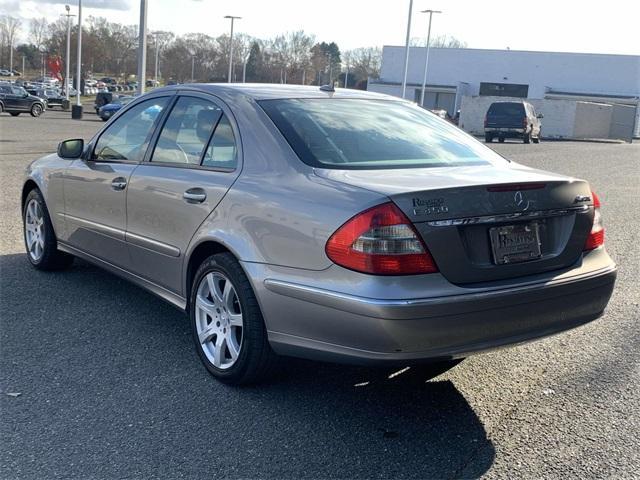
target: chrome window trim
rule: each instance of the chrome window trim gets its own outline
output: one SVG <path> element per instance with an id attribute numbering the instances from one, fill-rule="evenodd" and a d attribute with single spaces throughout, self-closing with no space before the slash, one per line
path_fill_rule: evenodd
<path id="1" fill-rule="evenodd" d="M 587 205 L 582 206 L 572 207 L 559 209 L 532 211 L 530 212 L 519 212 L 503 214 L 452 219 L 430 221 L 424 222 L 430 226 L 439 227 L 467 225 L 501 223 L 513 220 L 518 220 L 534 218 L 560 216 L 575 213 L 586 213 L 591 208 Z"/>

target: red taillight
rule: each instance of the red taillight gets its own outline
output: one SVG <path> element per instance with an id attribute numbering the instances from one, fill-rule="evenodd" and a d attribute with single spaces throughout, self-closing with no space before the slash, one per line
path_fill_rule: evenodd
<path id="1" fill-rule="evenodd" d="M 598 196 L 592 191 L 591 193 L 593 198 L 594 208 L 594 215 L 592 227 L 584 246 L 584 251 L 592 250 L 601 246 L 604 244 L 605 231 L 600 210 L 601 204 Z"/>
<path id="2" fill-rule="evenodd" d="M 484 127 L 486 128 L 488 124 L 487 117 L 488 116 L 485 116 L 484 121 Z"/>
<path id="3" fill-rule="evenodd" d="M 525 128 L 525 130 L 528 126 L 528 121 L 527 117 L 524 117 L 523 120 L 523 128 Z"/>
<path id="4" fill-rule="evenodd" d="M 392 203 L 386 203 L 367 210 L 353 217 L 340 227 L 329 239 L 326 245 L 326 254 L 336 264 L 355 271 L 379 275 L 400 275 L 433 273 L 438 271 L 433 259 L 408 218 Z"/>

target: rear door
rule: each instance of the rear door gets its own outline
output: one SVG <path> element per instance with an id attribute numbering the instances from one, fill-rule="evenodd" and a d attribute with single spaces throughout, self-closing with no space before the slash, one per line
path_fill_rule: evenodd
<path id="1" fill-rule="evenodd" d="M 129 254 L 125 240 L 126 216 L 126 200 L 129 178 L 144 156 L 151 138 L 163 111 L 169 103 L 170 96 L 158 96 L 136 104 L 102 131 L 98 138 L 90 147 L 86 158 L 74 160 L 64 173 L 65 221 L 65 233 L 62 238 L 63 241 L 91 255 L 120 267 L 126 268 L 130 266 Z"/>
<path id="2" fill-rule="evenodd" d="M 182 294 L 181 274 L 184 255 L 193 236 L 202 223 L 216 207 L 238 176 L 241 169 L 241 153 L 238 132 L 229 109 L 212 96 L 194 93 L 184 93 L 179 96 L 157 136 L 154 147 L 148 161 L 143 162 L 135 171 L 131 177 L 127 199 L 127 229 L 126 236 L 131 254 L 133 271 L 139 275 L 178 294 Z"/>

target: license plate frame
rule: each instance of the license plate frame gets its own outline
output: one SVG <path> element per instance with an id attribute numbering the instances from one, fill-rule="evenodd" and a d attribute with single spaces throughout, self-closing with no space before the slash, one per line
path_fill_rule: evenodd
<path id="1" fill-rule="evenodd" d="M 526 262 L 538 259 L 542 256 L 539 228 L 539 224 L 535 222 L 507 225 L 490 228 L 489 233 L 493 256 L 493 260 L 496 265 L 501 265 Z"/>

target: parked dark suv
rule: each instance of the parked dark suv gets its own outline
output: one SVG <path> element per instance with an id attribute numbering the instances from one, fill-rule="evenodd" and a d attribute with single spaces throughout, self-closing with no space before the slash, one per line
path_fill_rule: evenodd
<path id="1" fill-rule="evenodd" d="M 46 102 L 37 96 L 31 95 L 23 88 L 10 85 L 0 85 L 0 113 L 5 111 L 16 117 L 22 113 L 30 113 L 34 118 L 39 116 L 46 110 Z"/>
<path id="2" fill-rule="evenodd" d="M 498 138 L 499 142 L 504 142 L 505 138 L 521 138 L 525 144 L 531 141 L 537 144 L 540 140 L 541 130 L 541 124 L 540 120 L 544 116 L 541 114 L 536 114 L 534 107 L 528 102 L 523 101 L 519 102 L 493 102 L 486 113 L 484 124 L 485 136 L 485 141 L 488 143 L 492 142 L 494 138 Z"/>

